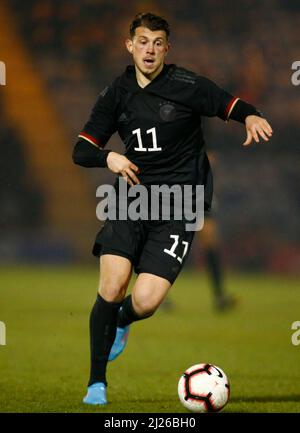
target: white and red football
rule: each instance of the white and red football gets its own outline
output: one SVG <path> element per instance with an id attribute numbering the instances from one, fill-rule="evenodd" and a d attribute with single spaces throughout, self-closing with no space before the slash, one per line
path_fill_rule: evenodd
<path id="1" fill-rule="evenodd" d="M 230 390 L 229 380 L 223 370 L 212 364 L 205 364 L 203 363 L 194 365 L 186 370 L 179 380 L 178 387 L 178 392 L 179 398 L 184 407 L 193 412 L 198 412 L 202 413 L 211 412 L 217 412 L 223 409 L 229 400 Z"/>

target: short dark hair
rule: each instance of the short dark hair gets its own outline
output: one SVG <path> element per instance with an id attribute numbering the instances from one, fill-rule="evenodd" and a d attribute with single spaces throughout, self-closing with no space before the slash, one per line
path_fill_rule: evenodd
<path id="1" fill-rule="evenodd" d="M 147 28 L 151 30 L 151 31 L 162 30 L 166 32 L 167 39 L 169 38 L 170 32 L 170 27 L 167 21 L 163 18 L 157 15 L 147 12 L 149 13 L 141 13 L 135 16 L 135 17 L 130 26 L 130 35 L 132 38 L 134 37 L 136 28 L 142 26 Z"/>

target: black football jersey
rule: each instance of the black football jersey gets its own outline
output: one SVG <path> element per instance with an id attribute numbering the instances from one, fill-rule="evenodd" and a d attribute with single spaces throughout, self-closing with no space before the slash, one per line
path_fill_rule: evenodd
<path id="1" fill-rule="evenodd" d="M 79 136 L 103 148 L 114 133 L 118 133 L 125 147 L 124 153 L 126 157 L 140 168 L 139 180 L 145 185 L 177 184 L 184 185 L 204 184 L 206 186 L 205 195 L 206 207 L 209 207 L 212 193 L 212 179 L 208 160 L 204 150 L 204 142 L 201 125 L 201 116 L 217 116 L 224 120 L 228 118 L 231 108 L 237 99 L 210 80 L 185 69 L 170 64 L 164 66 L 160 74 L 149 84 L 145 88 L 141 88 L 136 81 L 135 66 L 128 66 L 123 74 L 101 93 L 93 109 L 90 117 Z"/>

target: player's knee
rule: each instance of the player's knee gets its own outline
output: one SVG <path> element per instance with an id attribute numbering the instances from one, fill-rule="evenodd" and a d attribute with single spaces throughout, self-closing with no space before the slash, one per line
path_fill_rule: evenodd
<path id="1" fill-rule="evenodd" d="M 104 281 L 98 291 L 101 296 L 108 302 L 121 302 L 124 298 L 126 291 L 127 287 L 126 287 L 121 283 L 117 281 Z"/>
<path id="2" fill-rule="evenodd" d="M 146 295 L 140 295 L 136 297 L 133 297 L 133 306 L 136 313 L 141 317 L 149 317 L 153 315 L 157 309 L 159 305 L 156 300 Z"/>

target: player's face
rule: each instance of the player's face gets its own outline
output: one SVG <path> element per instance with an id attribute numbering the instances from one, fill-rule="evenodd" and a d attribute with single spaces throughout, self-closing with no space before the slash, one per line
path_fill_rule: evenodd
<path id="1" fill-rule="evenodd" d="M 128 39 L 126 42 L 127 50 L 133 55 L 133 59 L 136 66 L 141 73 L 150 78 L 152 78 L 158 74 L 162 70 L 165 57 L 169 49 L 167 38 L 165 31 L 161 30 L 152 31 L 145 27 L 136 27 L 134 39 Z"/>

